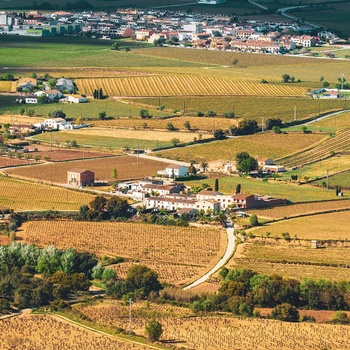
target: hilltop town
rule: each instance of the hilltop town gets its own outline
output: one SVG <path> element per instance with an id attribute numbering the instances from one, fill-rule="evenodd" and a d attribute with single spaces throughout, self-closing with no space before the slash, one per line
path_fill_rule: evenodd
<path id="1" fill-rule="evenodd" d="M 197 13 L 174 12 L 167 10 L 123 9 L 113 13 L 85 11 L 81 12 L 70 12 L 60 11 L 46 14 L 36 11 L 0 14 L 0 34 L 37 36 L 72 35 L 82 35 L 109 40 L 117 38 L 131 38 L 137 41 L 144 41 L 157 45 L 168 45 L 175 46 L 246 52 L 273 53 L 283 54 L 301 48 L 309 48 L 324 43 L 334 44 L 340 40 L 335 33 L 323 30 L 317 31 L 313 26 L 294 21 L 274 22 L 247 20 L 236 16 L 218 15 L 204 15 Z"/>

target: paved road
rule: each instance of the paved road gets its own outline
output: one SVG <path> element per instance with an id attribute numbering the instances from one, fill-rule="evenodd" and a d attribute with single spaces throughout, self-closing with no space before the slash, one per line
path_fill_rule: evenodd
<path id="1" fill-rule="evenodd" d="M 129 154 L 129 156 L 139 157 L 142 158 L 156 161 L 174 164 L 180 165 L 189 166 L 189 164 L 188 162 L 178 161 L 170 159 L 163 158 L 149 155 L 144 153 L 142 153 L 138 155 L 136 154 Z"/>
<path id="2" fill-rule="evenodd" d="M 308 125 L 319 121 L 327 118 L 330 117 L 344 113 L 349 111 L 349 109 L 345 109 L 345 110 L 330 113 L 323 116 L 314 120 L 308 122 L 303 125 Z"/>
<path id="3" fill-rule="evenodd" d="M 268 7 L 262 5 L 251 0 L 248 0 L 248 2 L 264 10 L 268 10 Z"/>
<path id="4" fill-rule="evenodd" d="M 234 253 L 235 247 L 236 238 L 234 234 L 234 227 L 229 225 L 226 230 L 227 230 L 227 237 L 228 241 L 226 251 L 224 255 L 213 268 L 204 275 L 189 285 L 183 288 L 186 290 L 194 287 L 204 282 L 212 275 L 225 265 L 232 255 Z"/>
<path id="5" fill-rule="evenodd" d="M 276 11 L 276 13 L 281 15 L 282 16 L 289 18 L 293 20 L 297 20 L 300 19 L 299 17 L 288 14 L 285 12 L 296 9 L 300 9 L 305 8 L 310 6 L 308 5 L 302 5 L 300 6 L 296 6 L 281 8 Z M 315 24 L 308 21 L 305 21 L 305 24 L 307 24 L 315 28 L 320 28 L 321 26 L 322 25 Z"/>

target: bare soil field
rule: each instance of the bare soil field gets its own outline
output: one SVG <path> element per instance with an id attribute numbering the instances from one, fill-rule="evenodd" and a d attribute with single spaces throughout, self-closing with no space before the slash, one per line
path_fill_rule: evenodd
<path id="1" fill-rule="evenodd" d="M 300 316 L 311 316 L 315 318 L 316 322 L 321 323 L 329 322 L 333 320 L 332 319 L 335 313 L 335 311 L 325 310 L 307 310 L 299 309 L 299 312 Z M 272 309 L 270 308 L 259 308 L 260 314 L 261 316 L 265 316 L 271 313 Z M 349 315 L 350 317 L 350 312 L 344 312 Z"/>
<path id="2" fill-rule="evenodd" d="M 28 160 L 15 158 L 11 158 L 6 156 L 0 156 L 0 168 L 12 167 L 13 166 L 24 165 L 33 163 L 33 159 L 32 161 Z"/>
<path id="3" fill-rule="evenodd" d="M 110 336 L 101 334 L 69 323 L 57 317 L 46 315 L 25 315 L 1 320 L 0 321 L 0 339 L 1 349 L 6 350 L 14 349 L 27 350 L 55 350 L 59 349 L 74 350 L 116 349 L 125 350 L 136 349 L 134 350 L 151 349 L 146 345 L 141 345 L 135 344 Z"/>
<path id="4" fill-rule="evenodd" d="M 109 181 L 114 180 L 112 177 L 112 170 L 116 167 L 118 175 L 117 180 L 136 179 L 154 175 L 160 170 L 165 169 L 167 163 L 129 156 L 122 156 L 118 157 L 112 157 L 99 159 L 72 161 L 71 162 L 46 164 L 20 168 L 9 171 L 10 175 L 33 179 L 38 179 L 44 181 L 51 181 L 55 183 L 67 183 L 67 171 L 74 169 L 81 169 L 93 171 L 95 174 L 95 180 L 104 181 Z"/>
<path id="5" fill-rule="evenodd" d="M 63 147 L 52 147 L 44 145 L 32 145 L 38 148 L 38 152 L 33 152 L 33 155 L 39 155 L 41 160 L 48 159 L 48 161 L 60 161 L 80 159 L 87 159 L 105 157 L 116 155 L 115 154 L 104 152 L 95 151 L 87 149 L 71 149 Z"/>
<path id="6" fill-rule="evenodd" d="M 106 128 L 131 128 L 141 130 L 166 129 L 167 124 L 171 122 L 176 129 L 186 130 L 184 124 L 187 120 L 190 124 L 191 128 L 192 141 L 194 136 L 199 136 L 192 130 L 201 131 L 210 131 L 215 130 L 217 126 L 223 129 L 229 129 L 231 125 L 237 126 L 239 118 L 233 119 L 214 117 L 216 118 L 204 117 L 182 116 L 175 116 L 175 117 L 164 119 L 150 119 L 146 121 L 140 118 L 122 118 L 110 120 L 99 120 L 93 121 L 93 125 L 96 126 Z"/>

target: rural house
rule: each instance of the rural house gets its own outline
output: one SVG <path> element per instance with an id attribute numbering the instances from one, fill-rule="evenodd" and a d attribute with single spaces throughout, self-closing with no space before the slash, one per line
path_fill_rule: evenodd
<path id="1" fill-rule="evenodd" d="M 35 96 L 39 97 L 45 95 L 49 101 L 50 99 L 51 103 L 53 101 L 55 101 L 59 99 L 63 96 L 61 92 L 58 90 L 47 90 L 45 91 L 39 91 L 34 93 Z"/>
<path id="2" fill-rule="evenodd" d="M 68 179 L 67 180 L 68 184 L 74 186 L 80 187 L 81 186 L 93 185 L 94 183 L 94 172 L 87 170 L 77 169 L 73 169 L 69 171 L 68 170 L 67 175 Z"/>
<path id="3" fill-rule="evenodd" d="M 56 86 L 57 90 L 62 91 L 64 91 L 73 92 L 74 88 L 74 85 L 72 80 L 63 78 L 61 78 L 57 80 Z"/>
<path id="4" fill-rule="evenodd" d="M 185 176 L 188 172 L 188 168 L 187 166 L 174 164 L 170 164 L 166 167 L 165 172 L 163 171 L 158 172 L 158 174 L 166 175 L 167 177 L 172 178 Z"/>
<path id="5" fill-rule="evenodd" d="M 37 86 L 37 79 L 33 78 L 26 77 L 24 78 L 19 79 L 18 83 L 18 87 L 22 89 L 29 89 L 33 88 Z"/>
<path id="6" fill-rule="evenodd" d="M 38 97 L 34 95 L 29 95 L 25 97 L 25 103 L 28 104 L 37 104 L 38 102 Z"/>

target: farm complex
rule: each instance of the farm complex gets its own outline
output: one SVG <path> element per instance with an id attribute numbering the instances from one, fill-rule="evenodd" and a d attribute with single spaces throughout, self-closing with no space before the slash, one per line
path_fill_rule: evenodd
<path id="1" fill-rule="evenodd" d="M 217 1 L 177 2 L 152 0 L 147 9 L 137 0 L 132 8 L 120 8 L 108 1 L 33 3 L 34 9 L 24 12 L 19 1 L 14 0 L 11 9 L 0 5 L 0 349 L 229 349 L 344 350 L 349 348 L 350 300 L 350 251 L 348 223 L 350 218 L 350 94 L 348 26 L 340 13 L 349 13 L 344 1 L 283 3 L 269 0 L 250 2 Z"/>

